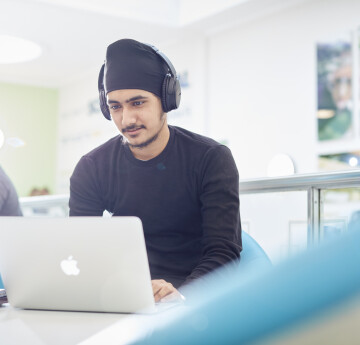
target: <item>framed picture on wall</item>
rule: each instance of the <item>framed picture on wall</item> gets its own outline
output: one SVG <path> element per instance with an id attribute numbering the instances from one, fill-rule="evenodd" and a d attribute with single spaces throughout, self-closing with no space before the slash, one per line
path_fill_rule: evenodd
<path id="1" fill-rule="evenodd" d="M 317 108 L 318 138 L 320 141 L 325 140 L 330 140 L 353 137 L 353 106 L 352 57 L 352 44 L 351 33 L 339 38 L 325 41 L 317 43 Z"/>

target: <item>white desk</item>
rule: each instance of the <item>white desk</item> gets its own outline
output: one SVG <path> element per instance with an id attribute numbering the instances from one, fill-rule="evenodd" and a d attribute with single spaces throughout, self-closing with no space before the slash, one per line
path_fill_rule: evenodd
<path id="1" fill-rule="evenodd" d="M 84 345 L 97 344 L 125 344 L 133 337 L 144 331 L 154 318 L 154 315 L 137 315 L 105 313 L 72 312 L 50 311 L 22 310 L 15 309 L 10 306 L 0 307 L 0 345 L 17 345 L 21 344 L 34 345 L 69 345 L 80 344 Z"/>
<path id="2" fill-rule="evenodd" d="M 32 345 L 113 345 L 120 345 L 127 344 L 133 339 L 152 331 L 156 325 L 163 325 L 170 322 L 180 314 L 186 312 L 187 307 L 179 305 L 173 308 L 152 315 L 103 313 L 75 312 L 49 311 L 28 310 L 16 309 L 8 305 L 0 307 L 0 345 L 17 345 L 21 344 Z"/>

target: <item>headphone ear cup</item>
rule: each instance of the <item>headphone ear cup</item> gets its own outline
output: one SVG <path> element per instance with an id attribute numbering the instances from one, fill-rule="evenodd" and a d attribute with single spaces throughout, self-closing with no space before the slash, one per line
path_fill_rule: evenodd
<path id="1" fill-rule="evenodd" d="M 111 116 L 110 113 L 106 100 L 106 96 L 104 86 L 104 74 L 105 64 L 103 64 L 100 71 L 98 79 L 98 88 L 99 94 L 100 108 L 102 113 L 107 120 L 111 120 Z"/>
<path id="2" fill-rule="evenodd" d="M 177 109 L 179 107 L 181 99 L 181 87 L 179 79 L 176 77 L 175 76 L 174 83 L 174 109 Z"/>
<path id="3" fill-rule="evenodd" d="M 163 111 L 166 113 L 170 111 L 168 104 L 168 94 L 169 80 L 171 77 L 168 73 L 163 80 L 162 89 L 162 97 L 161 99 Z"/>
<path id="4" fill-rule="evenodd" d="M 99 92 L 100 103 L 100 107 L 101 111 L 106 119 L 109 120 L 111 120 L 111 117 L 109 109 L 107 104 L 106 99 L 105 91 L 103 90 Z"/>
<path id="5" fill-rule="evenodd" d="M 171 74 L 167 74 L 164 79 L 162 87 L 162 100 L 161 98 L 163 110 L 164 112 L 168 112 L 172 110 L 177 109 L 180 103 L 181 95 L 181 89 L 180 84 L 178 78 L 171 76 Z"/>

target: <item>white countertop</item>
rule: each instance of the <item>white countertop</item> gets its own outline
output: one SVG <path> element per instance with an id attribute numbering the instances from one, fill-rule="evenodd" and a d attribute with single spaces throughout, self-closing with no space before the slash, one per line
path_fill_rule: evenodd
<path id="1" fill-rule="evenodd" d="M 8 305 L 0 308 L 0 343 L 4 345 L 17 345 L 22 344 L 41 345 L 45 344 L 54 345 L 69 345 L 78 344 L 86 341 L 100 332 L 117 325 L 116 324 L 127 319 L 140 321 L 151 318 L 151 316 L 145 315 L 138 315 L 105 313 L 72 312 L 54 311 L 49 311 L 27 310 L 15 309 Z"/>
<path id="2" fill-rule="evenodd" d="M 126 344 L 131 340 L 139 337 L 139 335 L 145 334 L 153 329 L 154 325 L 169 322 L 177 313 L 173 309 L 155 314 L 131 314 L 109 313 L 74 312 L 31 310 L 16 309 L 5 303 L 0 309 L 0 341 L 1 345 L 17 345 L 21 344 L 32 345 L 98 345 Z M 177 308 L 180 312 L 186 308 Z"/>

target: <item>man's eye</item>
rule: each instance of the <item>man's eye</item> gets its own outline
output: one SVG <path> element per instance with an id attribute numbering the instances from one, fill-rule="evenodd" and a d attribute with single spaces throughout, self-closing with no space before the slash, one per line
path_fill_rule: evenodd
<path id="1" fill-rule="evenodd" d="M 120 109 L 120 106 L 118 105 L 112 105 L 111 107 L 110 105 L 110 110 L 115 110 Z"/>
<path id="2" fill-rule="evenodd" d="M 145 102 L 143 101 L 136 101 L 132 104 L 135 106 L 139 106 L 143 104 Z"/>

